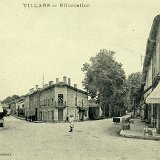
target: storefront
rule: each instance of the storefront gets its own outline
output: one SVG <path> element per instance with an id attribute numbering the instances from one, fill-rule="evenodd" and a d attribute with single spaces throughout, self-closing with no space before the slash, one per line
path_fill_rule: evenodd
<path id="1" fill-rule="evenodd" d="M 153 125 L 157 124 L 156 125 L 157 133 L 160 133 L 160 81 L 157 86 L 155 88 L 146 99 L 145 103 L 146 101 L 146 105 L 147 103 L 151 108 L 151 113 L 152 113 L 150 117 L 151 117 L 151 121 Z M 153 124 L 154 122 L 155 124 Z"/>

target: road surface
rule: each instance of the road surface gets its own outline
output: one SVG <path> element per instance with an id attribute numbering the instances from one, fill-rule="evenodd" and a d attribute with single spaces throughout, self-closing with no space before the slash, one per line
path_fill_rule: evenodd
<path id="1" fill-rule="evenodd" d="M 11 117 L 5 117 L 5 125 L 4 129 L 0 129 L 0 160 L 139 160 L 160 160 L 160 141 L 142 140 L 125 138 L 118 136 L 116 132 L 119 130 L 120 126 L 112 124 L 112 119 L 108 119 L 95 121 L 75 122 L 75 125 L 73 133 L 68 132 L 69 130 L 69 123 L 36 123 L 28 122 Z"/>

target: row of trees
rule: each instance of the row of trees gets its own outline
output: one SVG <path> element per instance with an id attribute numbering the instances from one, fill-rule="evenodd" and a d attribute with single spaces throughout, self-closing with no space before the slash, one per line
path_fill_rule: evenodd
<path id="1" fill-rule="evenodd" d="M 106 117 L 119 116 L 125 113 L 126 110 L 132 110 L 134 106 L 133 105 L 133 101 L 138 103 L 140 100 L 141 77 L 141 72 L 139 72 L 130 74 L 126 80 L 126 78 L 125 73 L 122 67 L 121 63 L 116 62 L 115 57 L 114 59 L 115 52 L 106 50 L 104 49 L 105 50 L 100 50 L 100 51 L 95 57 L 91 57 L 89 63 L 84 63 L 82 69 L 85 75 L 85 77 L 82 83 L 85 89 L 87 90 L 90 97 L 93 98 L 97 99 L 97 102 L 101 104 L 103 112 L 103 117 Z"/>
<path id="2" fill-rule="evenodd" d="M 20 99 L 20 96 L 16 95 L 11 95 L 13 96 L 9 96 L 2 101 L 2 103 L 5 103 L 6 104 L 16 100 Z"/>

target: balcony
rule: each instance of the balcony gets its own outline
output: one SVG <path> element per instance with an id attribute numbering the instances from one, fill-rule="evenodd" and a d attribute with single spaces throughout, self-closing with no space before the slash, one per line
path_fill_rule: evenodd
<path id="1" fill-rule="evenodd" d="M 58 102 L 60 101 L 55 101 L 54 103 L 54 107 L 58 109 L 62 109 L 67 107 L 67 102 L 66 101 L 62 101 Z"/>

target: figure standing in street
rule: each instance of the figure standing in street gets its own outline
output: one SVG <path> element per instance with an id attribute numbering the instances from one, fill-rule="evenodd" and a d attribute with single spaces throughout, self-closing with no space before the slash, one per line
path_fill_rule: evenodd
<path id="1" fill-rule="evenodd" d="M 74 123 L 74 116 L 72 115 L 70 115 L 69 120 L 70 127 L 70 131 L 68 132 L 73 132 L 74 125 L 73 121 Z"/>

